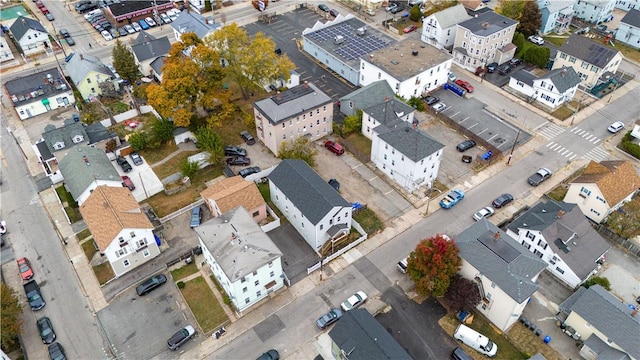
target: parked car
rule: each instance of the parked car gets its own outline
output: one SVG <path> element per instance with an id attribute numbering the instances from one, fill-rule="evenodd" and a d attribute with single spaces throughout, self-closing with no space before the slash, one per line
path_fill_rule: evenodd
<path id="1" fill-rule="evenodd" d="M 131 165 L 128 162 L 124 157 L 120 156 L 119 155 L 116 159 L 117 164 L 121 167 L 124 172 L 130 172 L 132 169 Z"/>
<path id="2" fill-rule="evenodd" d="M 32 279 L 34 275 L 30 262 L 26 257 L 24 257 L 17 260 L 18 265 L 21 278 L 25 281 Z"/>
<path id="3" fill-rule="evenodd" d="M 437 113 L 438 113 L 445 110 L 447 106 L 446 105 L 445 103 L 441 102 L 433 105 L 432 106 L 433 110 Z"/>
<path id="4" fill-rule="evenodd" d="M 67 360 L 65 351 L 63 347 L 60 343 L 56 342 L 53 343 L 48 346 L 49 358 L 52 360 Z"/>
<path id="5" fill-rule="evenodd" d="M 144 19 L 147 24 L 151 27 L 153 27 L 157 25 L 157 24 L 151 17 L 147 17 Z"/>
<path id="6" fill-rule="evenodd" d="M 136 31 L 133 27 L 132 25 L 126 24 L 128 25 L 124 25 L 124 29 L 128 32 L 126 33 L 132 34 L 136 32 Z"/>
<path id="7" fill-rule="evenodd" d="M 471 85 L 466 81 L 461 79 L 457 79 L 455 82 L 455 84 L 459 86 L 465 90 L 470 93 L 472 93 L 474 89 L 472 85 Z"/>
<path id="8" fill-rule="evenodd" d="M 448 80 L 452 82 L 453 82 L 457 79 L 456 75 L 453 72 L 449 72 L 447 76 L 448 76 Z"/>
<path id="9" fill-rule="evenodd" d="M 607 130 L 611 133 L 617 133 L 623 129 L 625 124 L 619 121 L 617 121 L 615 122 L 609 126 Z"/>
<path id="10" fill-rule="evenodd" d="M 362 291 L 358 291 L 353 295 L 346 300 L 341 304 L 341 309 L 345 312 L 356 308 L 363 304 L 367 299 L 367 295 Z"/>
<path id="11" fill-rule="evenodd" d="M 122 186 L 125 187 L 126 187 L 131 191 L 135 190 L 135 186 L 132 181 L 128 176 L 122 176 Z"/>
<path id="12" fill-rule="evenodd" d="M 553 172 L 547 168 L 540 168 L 539 170 L 528 178 L 528 183 L 533 186 L 537 186 L 549 178 L 553 175 Z"/>
<path id="13" fill-rule="evenodd" d="M 76 43 L 74 39 L 70 36 L 65 39 L 65 40 L 69 46 L 74 46 Z M 68 63 L 68 59 L 67 61 L 65 57 L 65 59 Z M 70 56 L 69 59 L 70 61 Z"/>
<path id="14" fill-rule="evenodd" d="M 44 344 L 49 344 L 53 343 L 56 338 L 56 335 L 51 322 L 48 317 L 42 317 L 37 320 L 37 326 L 42 340 Z"/>
<path id="15" fill-rule="evenodd" d="M 430 106 L 434 104 L 439 102 L 440 100 L 440 99 L 434 96 L 428 95 L 430 96 L 425 97 L 424 100 L 427 105 Z"/>
<path id="16" fill-rule="evenodd" d="M 246 156 L 247 154 L 247 150 L 243 148 L 238 147 L 229 145 L 230 146 L 225 146 L 224 153 L 225 156 Z"/>
<path id="17" fill-rule="evenodd" d="M 135 165 L 139 165 L 143 164 L 143 160 L 140 155 L 136 152 L 132 152 L 130 155 L 130 157 L 132 161 Z"/>
<path id="18" fill-rule="evenodd" d="M 243 165 L 245 166 L 250 165 L 250 158 L 242 156 L 237 156 L 235 157 L 228 158 L 227 157 L 226 162 L 229 166 L 238 166 Z"/>
<path id="19" fill-rule="evenodd" d="M 278 360 L 280 359 L 278 351 L 274 349 L 271 349 L 264 353 L 259 357 L 258 356 L 257 360 Z"/>
<path id="20" fill-rule="evenodd" d="M 543 38 L 539 36 L 535 35 L 532 35 L 528 37 L 528 41 L 532 42 L 533 43 L 539 45 L 544 45 L 544 43 L 545 43 Z"/>
<path id="21" fill-rule="evenodd" d="M 330 9 L 329 14 L 334 17 L 336 17 L 340 14 L 339 13 L 338 11 L 334 9 Z"/>
<path id="22" fill-rule="evenodd" d="M 117 27 L 118 37 L 126 36 L 130 33 L 123 27 Z"/>
<path id="23" fill-rule="evenodd" d="M 476 146 L 476 142 L 474 140 L 470 139 L 466 140 L 457 145 L 456 149 L 460 152 L 463 152 Z"/>
<path id="24" fill-rule="evenodd" d="M 197 206 L 192 209 L 191 213 L 190 226 L 192 228 L 197 227 L 201 224 L 202 218 L 202 211 L 200 206 Z"/>
<path id="25" fill-rule="evenodd" d="M 133 22 L 131 25 L 131 26 L 136 32 L 140 32 L 142 29 L 142 28 L 137 22 Z"/>
<path id="26" fill-rule="evenodd" d="M 336 308 L 334 308 L 327 313 L 320 317 L 316 322 L 317 327 L 322 330 L 339 320 L 339 319 L 343 314 L 341 310 Z"/>
<path id="27" fill-rule="evenodd" d="M 515 67 L 516 66 L 520 65 L 522 62 L 522 60 L 518 58 L 512 58 L 509 62 L 509 64 Z"/>
<path id="28" fill-rule="evenodd" d="M 101 33 L 101 34 L 106 41 L 110 41 L 114 39 L 113 38 L 110 32 L 106 30 L 102 30 Z"/>
<path id="29" fill-rule="evenodd" d="M 601 24 L 596 26 L 596 29 L 603 32 L 607 30 L 607 25 Z"/>
<path id="30" fill-rule="evenodd" d="M 492 216 L 495 212 L 493 208 L 489 206 L 487 206 L 477 211 L 473 216 L 474 220 L 478 221 L 484 218 L 486 218 Z"/>
<path id="31" fill-rule="evenodd" d="M 324 12 L 329 12 L 329 10 L 330 10 L 328 6 L 324 4 L 319 4 L 318 7 L 318 9 Z"/>
<path id="32" fill-rule="evenodd" d="M 167 280 L 166 276 L 162 274 L 158 274 L 146 280 L 142 283 L 136 287 L 136 291 L 139 296 L 145 295 L 166 283 Z"/>
<path id="33" fill-rule="evenodd" d="M 500 68 L 499 73 L 501 75 L 506 75 L 511 72 L 513 68 L 511 65 L 507 64 L 505 64 Z"/>
<path id="34" fill-rule="evenodd" d="M 496 208 L 501 208 L 505 206 L 514 200 L 513 196 L 512 195 L 508 193 L 504 193 L 497 198 L 492 202 L 493 207 Z"/>
<path id="35" fill-rule="evenodd" d="M 388 6 L 387 6 L 385 10 L 388 12 L 390 12 L 395 9 L 399 7 L 400 5 L 396 3 L 392 3 Z"/>
<path id="36" fill-rule="evenodd" d="M 338 156 L 344 154 L 344 148 L 339 144 L 335 142 L 328 140 L 327 140 L 324 145 L 328 150 L 332 152 Z"/>
<path id="37" fill-rule="evenodd" d="M 498 63 L 494 62 L 487 65 L 487 72 L 489 73 L 493 73 L 497 70 L 498 66 Z"/>
<path id="38" fill-rule="evenodd" d="M 410 33 L 417 29 L 417 26 L 415 25 L 410 25 L 408 26 L 403 29 L 403 33 Z"/>
<path id="39" fill-rule="evenodd" d="M 148 30 L 150 27 L 148 23 L 143 19 L 140 19 L 138 22 L 138 23 L 143 30 Z"/>
<path id="40" fill-rule="evenodd" d="M 60 36 L 62 36 L 64 38 L 69 38 L 70 36 L 70 35 L 67 29 L 60 29 L 59 32 Z"/>
<path id="41" fill-rule="evenodd" d="M 397 4 L 399 5 L 397 6 L 391 10 L 389 12 L 393 14 L 396 14 L 404 10 L 404 7 L 405 6 Z"/>
<path id="42" fill-rule="evenodd" d="M 245 143 L 247 143 L 247 145 L 252 145 L 256 143 L 256 139 L 254 139 L 252 135 L 247 131 L 245 130 L 240 133 L 240 136 Z"/>
<path id="43" fill-rule="evenodd" d="M 195 335 L 195 331 L 194 326 L 188 325 L 181 329 L 173 335 L 168 339 L 167 344 L 170 350 L 176 350 L 187 341 L 191 339 Z"/>
<path id="44" fill-rule="evenodd" d="M 248 176 L 253 174 L 258 173 L 261 171 L 261 168 L 256 166 L 252 166 L 254 167 L 250 167 L 240 170 L 238 174 L 242 177 L 244 178 Z"/>
<path id="45" fill-rule="evenodd" d="M 171 19 L 166 13 L 162 13 L 161 15 L 160 13 L 160 17 L 165 24 L 167 24 L 173 21 Z"/>
<path id="46" fill-rule="evenodd" d="M 53 15 L 49 12 L 46 12 L 45 15 L 46 19 L 50 21 L 54 21 L 55 19 Z"/>

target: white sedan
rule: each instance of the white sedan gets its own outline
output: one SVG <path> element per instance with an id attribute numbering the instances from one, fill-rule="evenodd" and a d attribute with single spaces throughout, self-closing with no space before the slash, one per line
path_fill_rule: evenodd
<path id="1" fill-rule="evenodd" d="M 367 295 L 362 291 L 359 291 L 353 295 L 343 302 L 341 305 L 342 310 L 345 311 L 345 312 L 356 308 L 363 304 L 367 299 Z"/>
<path id="2" fill-rule="evenodd" d="M 624 128 L 624 123 L 618 121 L 616 122 L 615 122 L 608 127 L 608 131 L 611 133 L 616 133 L 620 131 Z"/>
<path id="3" fill-rule="evenodd" d="M 112 36 L 108 31 L 104 30 L 101 33 L 101 34 L 104 38 L 105 40 L 109 41 L 113 40 L 113 38 Z"/>
<path id="4" fill-rule="evenodd" d="M 539 36 L 533 35 L 532 35 L 528 37 L 528 40 L 533 43 L 539 45 L 544 45 L 545 42 L 543 38 Z"/>
<path id="5" fill-rule="evenodd" d="M 147 22 L 147 24 L 151 27 L 153 27 L 157 25 L 157 24 L 151 17 L 147 17 L 146 19 L 145 17 L 145 22 Z"/>
<path id="6" fill-rule="evenodd" d="M 483 208 L 476 212 L 473 216 L 474 220 L 478 221 L 484 218 L 487 218 L 493 215 L 495 211 L 494 210 L 491 206 L 488 206 Z"/>

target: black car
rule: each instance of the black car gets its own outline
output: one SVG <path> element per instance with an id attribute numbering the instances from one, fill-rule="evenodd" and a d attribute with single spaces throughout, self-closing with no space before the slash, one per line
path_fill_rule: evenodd
<path id="1" fill-rule="evenodd" d="M 242 156 L 235 156 L 237 157 L 228 158 L 226 159 L 226 163 L 230 166 L 246 165 L 250 165 L 250 158 Z"/>
<path id="2" fill-rule="evenodd" d="M 240 170 L 238 174 L 242 177 L 244 178 L 250 175 L 258 173 L 261 171 L 261 168 L 256 166 L 252 166 L 254 167 L 250 167 Z"/>
<path id="3" fill-rule="evenodd" d="M 128 172 L 130 172 L 132 169 L 131 165 L 129 163 L 124 157 L 120 156 L 118 156 L 116 160 L 116 161 L 125 173 Z"/>
<path id="4" fill-rule="evenodd" d="M 550 178 L 553 173 L 552 171 L 546 168 L 540 168 L 537 172 L 529 177 L 527 181 L 532 186 L 537 186 L 549 178 Z"/>
<path id="5" fill-rule="evenodd" d="M 498 63 L 494 62 L 487 65 L 487 72 L 489 73 L 493 73 L 497 70 L 498 66 Z"/>
<path id="6" fill-rule="evenodd" d="M 430 96 L 425 97 L 424 100 L 427 105 L 430 106 L 440 101 L 440 99 L 434 96 L 428 95 Z"/>
<path id="7" fill-rule="evenodd" d="M 507 64 L 500 68 L 499 73 L 501 75 L 505 75 L 511 72 L 513 68 L 511 65 Z"/>
<path id="8" fill-rule="evenodd" d="M 277 350 L 273 349 L 270 350 L 264 353 L 259 357 L 255 360 L 279 360 L 279 354 Z"/>
<path id="9" fill-rule="evenodd" d="M 56 342 L 48 346 L 48 350 L 50 359 L 53 360 L 67 360 L 66 356 L 65 351 L 63 347 L 60 343 Z"/>
<path id="10" fill-rule="evenodd" d="M 333 9 L 332 8 L 329 12 L 330 15 L 334 17 L 336 17 L 340 14 L 339 13 L 337 10 Z"/>
<path id="11" fill-rule="evenodd" d="M 518 58 L 512 58 L 509 62 L 509 64 L 515 67 L 516 66 L 520 65 L 522 62 L 522 60 Z"/>
<path id="12" fill-rule="evenodd" d="M 225 156 L 245 156 L 248 154 L 247 153 L 246 149 L 234 146 L 225 146 L 224 153 Z"/>
<path id="13" fill-rule="evenodd" d="M 463 152 L 476 146 L 476 142 L 473 140 L 469 139 L 467 140 L 466 140 L 457 145 L 456 149 L 460 152 Z"/>
<path id="14" fill-rule="evenodd" d="M 505 206 L 514 200 L 513 196 L 511 194 L 505 193 L 496 198 L 492 203 L 493 207 L 496 208 L 501 208 Z"/>
<path id="15" fill-rule="evenodd" d="M 328 6 L 324 4 L 319 4 L 318 6 L 318 10 L 319 9 L 324 12 L 329 12 L 329 10 L 330 10 Z"/>
<path id="16" fill-rule="evenodd" d="M 136 287 L 136 291 L 139 296 L 142 296 L 163 285 L 167 280 L 166 276 L 160 274 L 152 277 L 146 280 L 142 283 Z"/>
<path id="17" fill-rule="evenodd" d="M 247 131 L 242 131 L 240 134 L 240 135 L 245 142 L 249 145 L 251 145 L 255 144 L 255 140 L 253 136 Z"/>
<path id="18" fill-rule="evenodd" d="M 70 46 L 74 46 L 76 44 L 73 38 L 69 36 L 65 39 L 68 45 Z M 66 58 L 65 59 L 66 61 Z"/>
<path id="19" fill-rule="evenodd" d="M 43 317 L 37 320 L 37 324 L 40 335 L 44 344 L 51 344 L 56 339 L 56 335 L 53 328 L 51 321 L 48 317 Z"/>
<path id="20" fill-rule="evenodd" d="M 120 27 L 117 29 L 119 36 L 127 36 L 128 34 L 128 33 L 124 27 Z"/>
<path id="21" fill-rule="evenodd" d="M 323 329 L 324 329 L 328 326 L 339 320 L 339 318 L 343 315 L 342 310 L 335 308 L 334 308 L 327 313 L 320 317 L 316 322 L 317 327 L 322 330 Z"/>

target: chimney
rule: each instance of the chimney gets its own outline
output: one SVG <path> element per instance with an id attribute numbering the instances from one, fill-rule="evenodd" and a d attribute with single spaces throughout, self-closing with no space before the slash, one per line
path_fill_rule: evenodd
<path id="1" fill-rule="evenodd" d="M 84 60 L 83 54 L 79 54 L 81 60 Z"/>
<path id="2" fill-rule="evenodd" d="M 277 91 L 276 95 L 276 99 L 279 100 L 281 99 L 281 95 L 280 91 Z"/>
<path id="3" fill-rule="evenodd" d="M 308 87 L 308 81 L 305 80 L 304 83 L 304 88 L 307 89 Z"/>
<path id="4" fill-rule="evenodd" d="M 565 211 L 563 210 L 559 210 L 557 214 L 557 218 L 560 219 L 562 218 L 565 213 Z"/>
<path id="5" fill-rule="evenodd" d="M 489 25 L 489 23 L 487 22 L 483 22 L 481 25 L 483 29 L 487 29 Z"/>
<path id="6" fill-rule="evenodd" d="M 562 73 L 561 71 L 561 76 L 564 78 L 566 76 L 566 72 L 567 72 L 566 68 L 563 68 Z"/>
<path id="7" fill-rule="evenodd" d="M 500 239 L 500 235 L 499 231 L 496 231 L 496 233 L 494 233 L 494 240 L 498 241 Z"/>

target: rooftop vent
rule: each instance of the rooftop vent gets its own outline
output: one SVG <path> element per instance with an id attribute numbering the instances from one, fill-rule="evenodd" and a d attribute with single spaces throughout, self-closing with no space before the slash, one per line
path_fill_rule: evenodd
<path id="1" fill-rule="evenodd" d="M 487 29 L 489 25 L 489 23 L 487 22 L 483 22 L 481 25 L 481 26 L 483 29 Z"/>
<path id="2" fill-rule="evenodd" d="M 343 43 L 344 41 L 344 37 L 340 35 L 337 35 L 334 39 L 334 43 L 337 45 Z"/>
<path id="3" fill-rule="evenodd" d="M 367 30 L 366 26 L 364 26 L 357 29 L 357 35 L 362 36 L 366 34 Z"/>

